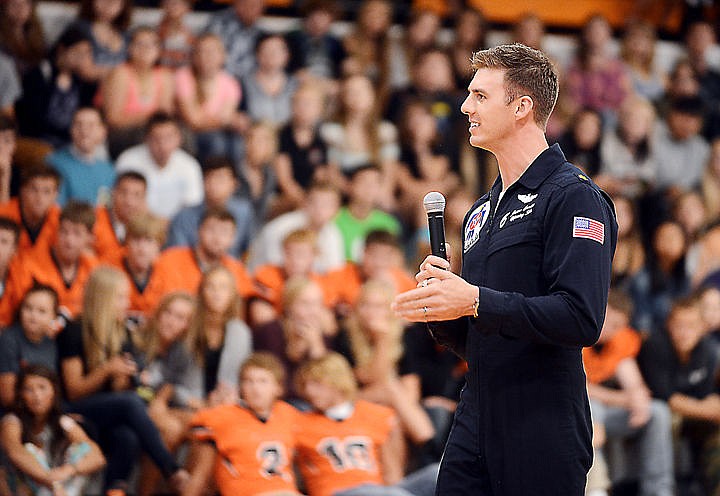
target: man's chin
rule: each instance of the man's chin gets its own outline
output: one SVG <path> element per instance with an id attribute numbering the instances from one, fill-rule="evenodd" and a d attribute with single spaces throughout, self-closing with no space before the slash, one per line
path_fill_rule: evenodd
<path id="1" fill-rule="evenodd" d="M 470 145 L 474 147 L 483 149 L 487 149 L 486 146 L 487 145 L 484 140 L 479 137 L 471 135 L 469 139 L 469 141 Z"/>

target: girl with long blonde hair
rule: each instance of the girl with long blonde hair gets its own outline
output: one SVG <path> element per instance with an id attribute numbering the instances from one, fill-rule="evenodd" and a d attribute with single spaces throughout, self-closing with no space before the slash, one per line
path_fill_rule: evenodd
<path id="1" fill-rule="evenodd" d="M 188 332 L 188 340 L 189 348 L 202 370 L 204 387 L 203 391 L 210 404 L 230 402 L 236 400 L 238 376 L 241 364 L 252 352 L 252 336 L 249 328 L 243 319 L 243 302 L 237 291 L 234 275 L 223 266 L 218 265 L 209 269 L 203 276 L 198 291 L 197 307 Z"/>
<path id="2" fill-rule="evenodd" d="M 421 445 L 433 437 L 434 429 L 429 417 L 420 404 L 419 400 L 401 380 L 398 371 L 398 366 L 403 354 L 403 326 L 393 313 L 390 306 L 395 294 L 394 288 L 385 281 L 371 279 L 362 286 L 359 297 L 351 314 L 346 321 L 343 331 L 347 339 L 349 351 L 349 358 L 353 365 L 355 376 L 360 386 L 359 397 L 363 399 L 388 406 L 394 409 L 398 416 L 403 431 L 411 443 Z"/>
<path id="3" fill-rule="evenodd" d="M 163 297 L 155 311 L 144 327 L 142 333 L 145 368 L 139 376 L 141 396 L 148 402 L 148 413 L 160 431 L 163 440 L 170 451 L 174 452 L 186 438 L 189 423 L 194 411 L 203 406 L 202 373 L 188 348 L 187 337 L 195 307 L 195 298 L 187 292 L 178 291 L 168 293 Z M 139 496 L 154 494 L 160 476 L 145 456 L 141 462 L 141 477 L 138 489 Z"/>
<path id="4" fill-rule="evenodd" d="M 92 370 L 107 362 L 116 356 L 122 355 L 123 344 L 127 342 L 130 335 L 126 326 L 125 316 L 128 293 L 128 283 L 124 274 L 118 270 L 110 267 L 99 267 L 92 274 L 86 286 L 83 301 L 83 316 L 81 320 L 82 340 L 86 355 L 87 367 Z M 122 389 L 119 383 L 113 388 Z"/>
<path id="5" fill-rule="evenodd" d="M 172 485 L 180 485 L 189 476 L 177 464 L 163 443 L 159 431 L 149 416 L 145 404 L 135 391 L 141 363 L 134 340 L 126 319 L 129 305 L 129 282 L 121 271 L 112 267 L 100 266 L 92 272 L 86 285 L 81 316 L 78 321 L 70 322 L 57 337 L 61 376 L 68 402 L 68 413 L 78 414 L 95 426 L 100 435 L 99 442 L 108 461 L 105 476 L 105 489 L 128 490 L 128 480 L 141 451 L 149 456 Z"/>

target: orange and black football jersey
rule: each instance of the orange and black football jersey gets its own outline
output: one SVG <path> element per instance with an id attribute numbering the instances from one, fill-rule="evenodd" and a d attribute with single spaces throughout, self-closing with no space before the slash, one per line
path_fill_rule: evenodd
<path id="1" fill-rule="evenodd" d="M 297 435 L 298 464 L 309 496 L 332 496 L 335 492 L 365 484 L 383 484 L 380 449 L 387 439 L 396 422 L 396 416 L 390 408 L 359 400 L 354 403 L 354 410 L 351 416 L 343 420 L 334 420 L 320 413 L 312 412 L 302 414 Z"/>
<path id="2" fill-rule="evenodd" d="M 213 443 L 217 451 L 217 458 L 214 470 L 214 479 L 218 489 L 223 496 L 254 495 L 274 491 L 297 492 L 292 465 L 296 441 L 296 427 L 298 422 L 299 412 L 287 403 L 278 400 L 274 405 L 270 415 L 265 421 L 261 420 L 250 410 L 240 405 L 224 405 L 199 411 L 191 420 L 191 435 L 193 439 Z"/>

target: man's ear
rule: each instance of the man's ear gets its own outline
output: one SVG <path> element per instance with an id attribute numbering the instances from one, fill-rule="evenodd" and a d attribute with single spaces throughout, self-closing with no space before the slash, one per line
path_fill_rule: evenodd
<path id="1" fill-rule="evenodd" d="M 525 95 L 520 97 L 517 101 L 515 114 L 517 118 L 523 118 L 527 116 L 534 107 L 534 102 L 530 96 Z"/>

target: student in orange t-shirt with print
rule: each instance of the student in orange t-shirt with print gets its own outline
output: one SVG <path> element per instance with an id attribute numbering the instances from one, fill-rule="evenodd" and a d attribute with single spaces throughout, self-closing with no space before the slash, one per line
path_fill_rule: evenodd
<path id="1" fill-rule="evenodd" d="M 130 283 L 130 312 L 139 322 L 150 316 L 162 298 L 168 291 L 162 275 L 155 270 L 155 265 L 165 241 L 166 221 L 148 212 L 139 215 L 129 221 L 126 228 L 124 256 L 114 265 L 126 274 Z"/>
<path id="2" fill-rule="evenodd" d="M 109 204 L 98 206 L 96 210 L 96 221 L 93 232 L 94 236 L 93 247 L 98 258 L 105 263 L 117 265 L 125 255 L 125 244 L 128 223 L 134 218 L 148 212 L 147 199 L 147 181 L 143 175 L 134 171 L 127 171 L 117 176 L 112 190 Z"/>
<path id="3" fill-rule="evenodd" d="M 315 410 L 302 416 L 298 426 L 297 462 L 308 494 L 313 496 L 430 496 L 434 494 L 438 465 L 429 465 L 403 479 L 400 451 L 402 444 L 402 436 L 396 416 L 391 409 L 356 398 L 357 386 L 350 364 L 338 353 L 330 352 L 321 357 L 307 361 L 298 370 L 295 376 L 296 388 Z"/>
<path id="4" fill-rule="evenodd" d="M 6 314 L 10 316 L 9 305 L 9 301 L 7 297 L 7 283 L 11 262 L 16 258 L 20 233 L 20 227 L 16 222 L 9 218 L 0 216 L 0 315 Z"/>
<path id="5" fill-rule="evenodd" d="M 203 214 L 198 230 L 198 243 L 193 247 L 177 247 L 167 248 L 160 256 L 155 266 L 155 270 L 166 280 L 168 290 L 183 290 L 195 294 L 198 289 L 203 273 L 212 266 L 219 264 L 225 266 L 234 275 L 237 285 L 239 294 L 246 299 L 255 293 L 253 283 L 243 263 L 227 254 L 235 237 L 236 221 L 232 214 L 224 208 L 209 208 Z"/>
<path id="6" fill-rule="evenodd" d="M 226 404 L 198 411 L 191 420 L 191 435 L 192 443 L 188 464 L 188 470 L 192 476 L 183 491 L 183 496 L 198 496 L 204 494 L 212 477 L 221 496 L 252 495 L 285 496 L 300 495 L 296 488 L 292 462 L 296 441 L 296 430 L 299 413 L 296 409 L 279 399 L 282 395 L 285 373 L 283 366 L 275 356 L 266 352 L 258 352 L 251 355 L 241 367 L 239 384 L 240 402 L 232 404 Z"/>
<path id="7" fill-rule="evenodd" d="M 416 280 L 404 269 L 402 248 L 396 236 L 388 231 L 376 230 L 368 233 L 360 263 L 348 263 L 343 268 L 328 272 L 325 276 L 324 288 L 335 297 L 335 304 L 341 304 L 340 313 L 346 313 L 350 307 L 355 305 L 360 294 L 362 284 L 369 279 L 381 279 L 392 285 L 396 294 L 404 292 L 416 287 Z"/>
<path id="8" fill-rule="evenodd" d="M 666 403 L 652 398 L 636 361 L 641 345 L 641 339 L 637 331 L 629 327 L 632 303 L 628 296 L 616 289 L 610 289 L 605 319 L 598 342 L 594 346 L 583 349 L 583 359 L 595 433 L 594 446 L 601 447 L 605 438 L 630 439 L 637 445 L 640 491 L 640 496 L 670 496 L 674 494 L 673 454 L 670 411 Z M 600 451 L 588 479 L 593 480 L 592 475 L 598 462 L 603 457 Z"/>
<path id="9" fill-rule="evenodd" d="M 18 196 L 0 204 L 0 216 L 7 217 L 20 225 L 21 231 L 18 246 L 18 253 L 26 253 L 30 251 L 44 251 L 53 241 L 58 229 L 60 208 L 56 203 L 61 179 L 59 173 L 51 167 L 44 165 L 35 165 L 22 171 Z"/>
<path id="10" fill-rule="evenodd" d="M 313 267 L 318 253 L 317 244 L 317 234 L 309 229 L 299 229 L 289 233 L 283 241 L 283 263 L 279 265 L 268 264 L 262 265 L 256 269 L 254 274 L 255 288 L 259 296 L 251 302 L 250 307 L 251 320 L 255 326 L 272 321 L 281 315 L 283 308 L 282 296 L 287 281 L 294 277 L 301 277 L 311 279 L 323 289 L 324 302 L 330 309 L 336 298 L 335 294 L 327 284 L 324 277 L 314 272 Z"/>
<path id="11" fill-rule="evenodd" d="M 60 310 L 67 319 L 77 315 L 81 310 L 85 285 L 91 272 L 98 264 L 97 259 L 87 251 L 92 238 L 92 229 L 95 217 L 93 207 L 87 203 L 71 201 L 63 209 L 59 218 L 59 227 L 52 244 L 39 251 L 22 252 L 14 259 L 10 266 L 6 289 L 7 305 L 3 305 L 0 314 L 0 325 L 7 325 L 13 320 L 14 313 L 19 306 L 26 291 L 37 282 L 51 287 L 58 293 Z"/>

